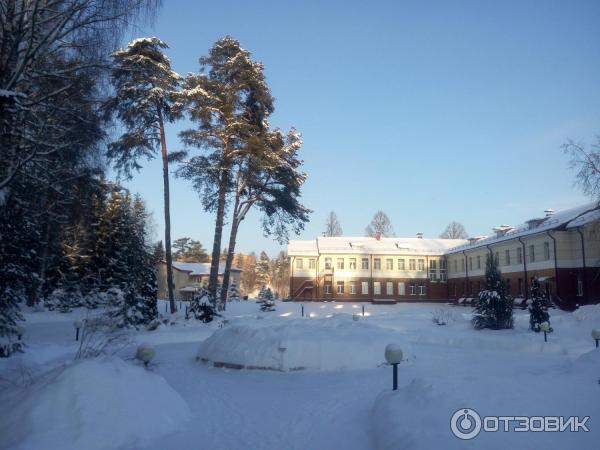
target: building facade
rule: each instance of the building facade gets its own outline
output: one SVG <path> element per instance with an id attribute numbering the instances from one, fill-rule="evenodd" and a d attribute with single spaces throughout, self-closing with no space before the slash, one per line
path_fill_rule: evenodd
<path id="1" fill-rule="evenodd" d="M 173 261 L 173 273 L 174 293 L 175 299 L 187 300 L 191 299 L 193 293 L 199 290 L 208 283 L 210 272 L 210 263 L 201 263 L 181 262 Z M 165 261 L 161 261 L 158 266 L 158 272 L 157 276 L 158 286 L 158 298 L 167 299 L 168 297 L 166 275 L 167 273 Z M 241 269 L 232 266 L 230 277 L 230 287 L 235 283 L 239 293 Z M 219 282 L 221 282 L 225 265 L 222 261 L 219 265 Z"/>
<path id="2" fill-rule="evenodd" d="M 547 209 L 545 216 L 528 220 L 525 224 L 515 227 L 504 225 L 494 228 L 493 236 L 482 236 L 467 240 L 411 238 L 324 237 L 306 241 L 289 241 L 288 250 L 290 261 L 290 298 L 296 300 L 396 302 L 403 301 L 444 301 L 476 296 L 485 285 L 485 266 L 488 255 L 497 259 L 502 275 L 513 298 L 527 300 L 532 277 L 537 277 L 549 296 L 561 308 L 574 309 L 577 305 L 600 302 L 600 208 L 597 202 L 556 213 Z"/>

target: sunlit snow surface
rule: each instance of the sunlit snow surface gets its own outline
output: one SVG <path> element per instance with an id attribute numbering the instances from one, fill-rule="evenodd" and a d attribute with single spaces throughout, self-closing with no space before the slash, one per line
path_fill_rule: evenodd
<path id="1" fill-rule="evenodd" d="M 132 344 L 112 358 L 71 364 L 77 348 L 72 322 L 86 313 L 25 312 L 27 353 L 0 361 L 0 448 L 45 449 L 83 448 L 180 449 L 311 449 L 492 448 L 597 449 L 600 438 L 600 358 L 590 334 L 592 328 L 600 328 L 600 306 L 587 306 L 574 313 L 551 310 L 552 332 L 545 344 L 542 335 L 528 331 L 528 313 L 517 310 L 514 331 L 473 330 L 469 322 L 471 308 L 432 304 L 366 305 L 364 318 L 360 303 L 304 303 L 304 317 L 299 303 L 277 303 L 275 312 L 261 312 L 254 300 L 228 305 L 225 325 L 187 322 L 178 313 L 172 325 L 163 325 L 156 331 L 129 331 Z M 590 415 L 589 433 L 482 433 L 472 441 L 460 441 L 450 433 L 450 416 L 457 408 L 471 407 L 483 415 Z M 398 343 L 406 349 L 406 359 L 399 367 L 399 391 L 391 392 L 392 369 L 384 364 L 385 343 Z M 156 358 L 147 371 L 133 360 L 136 344 L 144 342 L 156 347 Z M 212 367 L 215 360 L 265 368 L 240 370 Z M 447 326 L 433 324 L 432 313 L 442 308 L 450 319 Z M 196 358 L 206 350 L 206 363 Z M 162 301 L 158 309 L 165 314 Z"/>

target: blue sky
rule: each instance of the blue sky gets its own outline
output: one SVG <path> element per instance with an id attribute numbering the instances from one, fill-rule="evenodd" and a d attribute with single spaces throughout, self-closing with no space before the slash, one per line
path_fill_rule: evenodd
<path id="1" fill-rule="evenodd" d="M 198 70 L 198 60 L 219 37 L 230 34 L 262 62 L 277 105 L 271 124 L 285 129 L 294 126 L 304 134 L 301 154 L 309 177 L 304 189 L 303 201 L 314 213 L 300 238 L 312 239 L 322 231 L 327 213 L 335 210 L 346 234 L 362 235 L 375 210 L 382 209 L 390 216 L 397 235 L 412 236 L 422 230 L 426 237 L 436 237 L 450 220 L 462 221 L 471 235 L 488 234 L 494 225 L 520 223 L 550 207 L 559 210 L 588 201 L 573 184 L 574 175 L 560 147 L 569 137 L 589 144 L 600 131 L 600 1 L 501 1 L 328 2 L 242 1 L 203 2 L 166 0 L 154 25 L 136 31 L 133 36 L 156 35 L 167 42 L 174 69 L 183 74 Z M 197 195 L 185 180 L 172 179 L 172 236 L 197 238 L 208 248 L 212 248 L 214 215 L 203 212 Z M 160 161 L 152 161 L 126 186 L 142 194 L 155 216 L 157 237 L 163 234 L 162 187 Z M 267 250 L 273 256 L 281 247 L 270 238 L 263 238 L 258 213 L 252 214 L 242 225 L 238 239 L 239 252 Z M 171 150 L 181 149 L 176 133 L 190 125 L 182 122 L 168 127 L 168 144 Z"/>

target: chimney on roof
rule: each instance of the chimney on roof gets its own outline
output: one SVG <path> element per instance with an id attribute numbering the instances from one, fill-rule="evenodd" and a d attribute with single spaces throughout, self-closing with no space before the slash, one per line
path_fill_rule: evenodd
<path id="1" fill-rule="evenodd" d="M 549 208 L 545 210 L 544 211 L 546 217 L 550 217 L 554 215 L 554 209 L 550 208 Z"/>
<path id="2" fill-rule="evenodd" d="M 417 238 L 420 239 L 422 239 L 424 234 L 423 232 L 418 232 L 417 234 Z"/>
<path id="3" fill-rule="evenodd" d="M 379 241 L 380 241 L 381 237 L 381 231 L 380 233 L 379 231 L 375 233 L 375 239 Z"/>
<path id="4" fill-rule="evenodd" d="M 321 236 L 322 234 L 322 237 L 326 237 L 327 236 L 326 232 L 322 232 Z"/>

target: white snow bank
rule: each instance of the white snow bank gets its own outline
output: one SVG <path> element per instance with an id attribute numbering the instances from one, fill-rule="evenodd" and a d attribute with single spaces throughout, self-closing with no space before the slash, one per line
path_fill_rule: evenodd
<path id="1" fill-rule="evenodd" d="M 400 333 L 368 323 L 363 319 L 354 321 L 350 315 L 343 314 L 325 318 L 280 320 L 276 318 L 259 320 L 253 319 L 242 319 L 232 322 L 216 332 L 201 344 L 198 354 L 198 359 L 241 368 L 254 368 L 289 371 L 306 369 L 323 370 L 356 369 L 373 368 L 385 362 L 384 353 L 386 345 L 390 343 L 399 344 L 402 348 L 406 359 L 410 361 L 412 353 L 404 338 Z"/>
<path id="2" fill-rule="evenodd" d="M 0 418 L 0 448 L 32 449 L 36 448 L 57 449 L 77 448 L 91 450 L 97 449 L 138 448 L 161 436 L 174 432 L 191 416 L 186 403 L 164 378 L 149 371 L 116 358 L 106 358 L 80 361 L 52 372 L 42 382 L 29 387 L 14 398 L 10 408 L 11 414 Z"/>
<path id="3" fill-rule="evenodd" d="M 597 325 L 597 328 L 600 328 L 600 304 L 595 305 L 585 305 L 580 307 L 572 313 L 573 315 L 579 322 L 583 322 Z"/>

